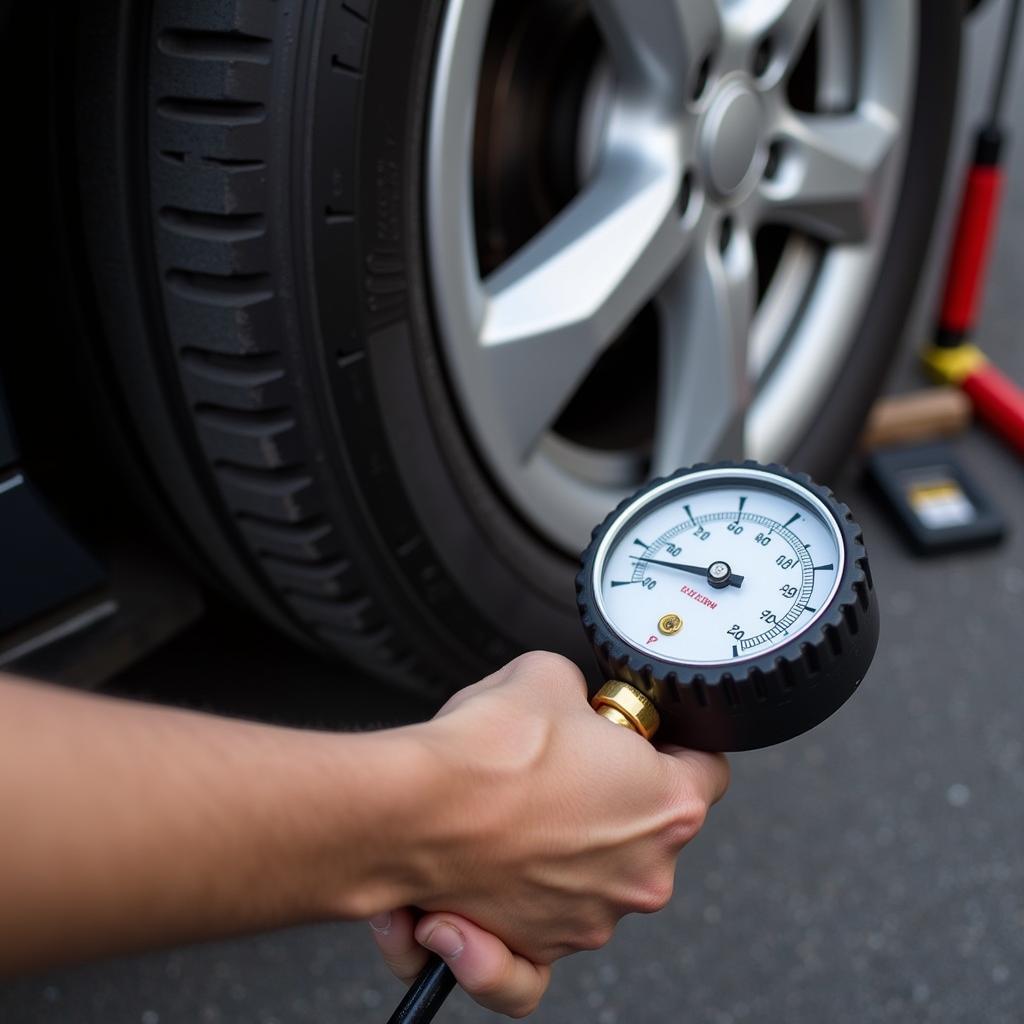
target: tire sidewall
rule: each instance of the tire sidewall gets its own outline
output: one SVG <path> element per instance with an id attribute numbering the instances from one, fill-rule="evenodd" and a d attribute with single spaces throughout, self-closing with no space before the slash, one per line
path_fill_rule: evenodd
<path id="1" fill-rule="evenodd" d="M 358 344 L 363 344 L 384 439 L 400 478 L 400 487 L 376 488 L 374 478 L 361 478 L 367 508 L 392 510 L 401 501 L 428 536 L 438 558 L 428 571 L 435 586 L 443 575 L 489 624 L 499 641 L 475 646 L 491 669 L 528 646 L 547 648 L 588 663 L 590 659 L 573 602 L 574 559 L 552 549 L 515 517 L 483 470 L 469 443 L 446 378 L 429 306 L 422 224 L 423 143 L 436 37 L 444 4 L 422 4 L 414 14 L 397 0 L 377 0 L 363 74 L 357 172 L 357 271 L 351 308 L 359 310 Z M 348 448 L 362 446 L 375 432 L 366 419 L 362 427 L 341 436 Z M 461 639 L 459 618 L 442 613 L 438 618 Z"/>

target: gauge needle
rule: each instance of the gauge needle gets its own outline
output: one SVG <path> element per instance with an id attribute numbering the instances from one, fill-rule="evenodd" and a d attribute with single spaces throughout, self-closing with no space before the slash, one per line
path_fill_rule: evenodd
<path id="1" fill-rule="evenodd" d="M 708 567 L 703 567 L 673 562 L 657 560 L 640 556 L 635 556 L 631 555 L 630 557 L 635 560 L 671 568 L 708 578 Z M 733 574 L 729 580 L 729 585 L 739 588 L 742 584 L 744 577 L 739 575 Z"/>

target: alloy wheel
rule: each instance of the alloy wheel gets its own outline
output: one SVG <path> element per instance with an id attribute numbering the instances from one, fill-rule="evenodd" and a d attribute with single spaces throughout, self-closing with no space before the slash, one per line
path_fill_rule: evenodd
<path id="1" fill-rule="evenodd" d="M 783 458 L 812 426 L 856 335 L 891 230 L 916 66 L 916 15 L 912 5 L 880 0 L 678 0 L 672 2 L 450 0 L 440 30 L 428 125 L 425 209 L 433 304 L 444 362 L 460 412 L 480 458 L 510 503 L 549 543 L 576 551 L 609 507 L 647 478 L 706 458 L 743 453 L 764 460 Z"/>

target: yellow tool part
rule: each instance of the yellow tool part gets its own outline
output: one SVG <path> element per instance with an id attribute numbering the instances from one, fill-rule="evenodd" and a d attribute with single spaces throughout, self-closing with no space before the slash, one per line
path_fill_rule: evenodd
<path id="1" fill-rule="evenodd" d="M 923 363 L 939 381 L 950 384 L 959 385 L 969 376 L 987 364 L 988 360 L 979 348 L 974 344 L 966 342 L 953 347 L 930 346 L 922 355 Z"/>

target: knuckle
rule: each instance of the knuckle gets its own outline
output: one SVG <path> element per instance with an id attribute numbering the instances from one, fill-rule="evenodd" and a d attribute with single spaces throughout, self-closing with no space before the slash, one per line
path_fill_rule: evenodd
<path id="1" fill-rule="evenodd" d="M 415 980 L 423 966 L 425 961 L 411 958 L 401 960 L 389 959 L 385 958 L 385 962 L 392 974 L 405 984 L 410 984 Z"/>
<path id="2" fill-rule="evenodd" d="M 538 1007 L 540 1003 L 540 995 L 532 996 L 528 999 L 517 1002 L 511 1005 L 506 1011 L 506 1015 L 514 1019 L 521 1019 L 526 1017 L 533 1013 Z"/>
<path id="3" fill-rule="evenodd" d="M 640 913 L 655 913 L 665 908 L 671 900 L 674 892 L 674 873 L 667 872 L 650 882 L 637 893 L 633 902 L 633 911 Z"/>
<path id="4" fill-rule="evenodd" d="M 692 798 L 680 809 L 680 824 L 691 831 L 695 835 L 703 826 L 706 820 L 709 808 L 704 800 L 697 798 Z"/>
<path id="5" fill-rule="evenodd" d="M 379 894 L 368 889 L 366 892 L 358 892 L 350 894 L 346 899 L 345 903 L 341 910 L 343 915 L 350 918 L 367 921 L 381 912 L 382 903 Z"/>
<path id="6" fill-rule="evenodd" d="M 572 945 L 576 951 L 593 951 L 601 948 L 609 942 L 613 934 L 613 927 L 609 925 L 597 925 L 586 929 L 578 935 Z"/>
<path id="7" fill-rule="evenodd" d="M 705 822 L 708 812 L 708 807 L 705 801 L 690 794 L 682 794 L 673 803 L 673 809 L 666 831 L 666 837 L 671 847 L 677 849 L 686 845 L 699 833 Z"/>
<path id="8" fill-rule="evenodd" d="M 471 986 L 466 986 L 468 992 L 476 998 L 492 1001 L 499 1001 L 505 993 L 508 986 L 508 971 L 504 964 L 500 967 L 480 977 L 474 979 Z"/>
<path id="9" fill-rule="evenodd" d="M 559 680 L 576 683 L 583 677 L 580 670 L 573 662 L 561 655 L 549 651 L 535 650 L 520 655 L 509 664 L 514 672 L 520 672 L 535 677 L 543 677 L 546 681 Z"/>
<path id="10" fill-rule="evenodd" d="M 731 779 L 732 773 L 730 760 L 723 754 L 718 754 L 716 757 L 718 771 L 721 777 L 721 795 L 723 796 L 728 790 L 731 783 Z"/>
<path id="11" fill-rule="evenodd" d="M 556 961 L 567 957 L 579 951 L 576 945 L 568 940 L 550 945 L 545 954 L 545 960 L 552 963 Z"/>

